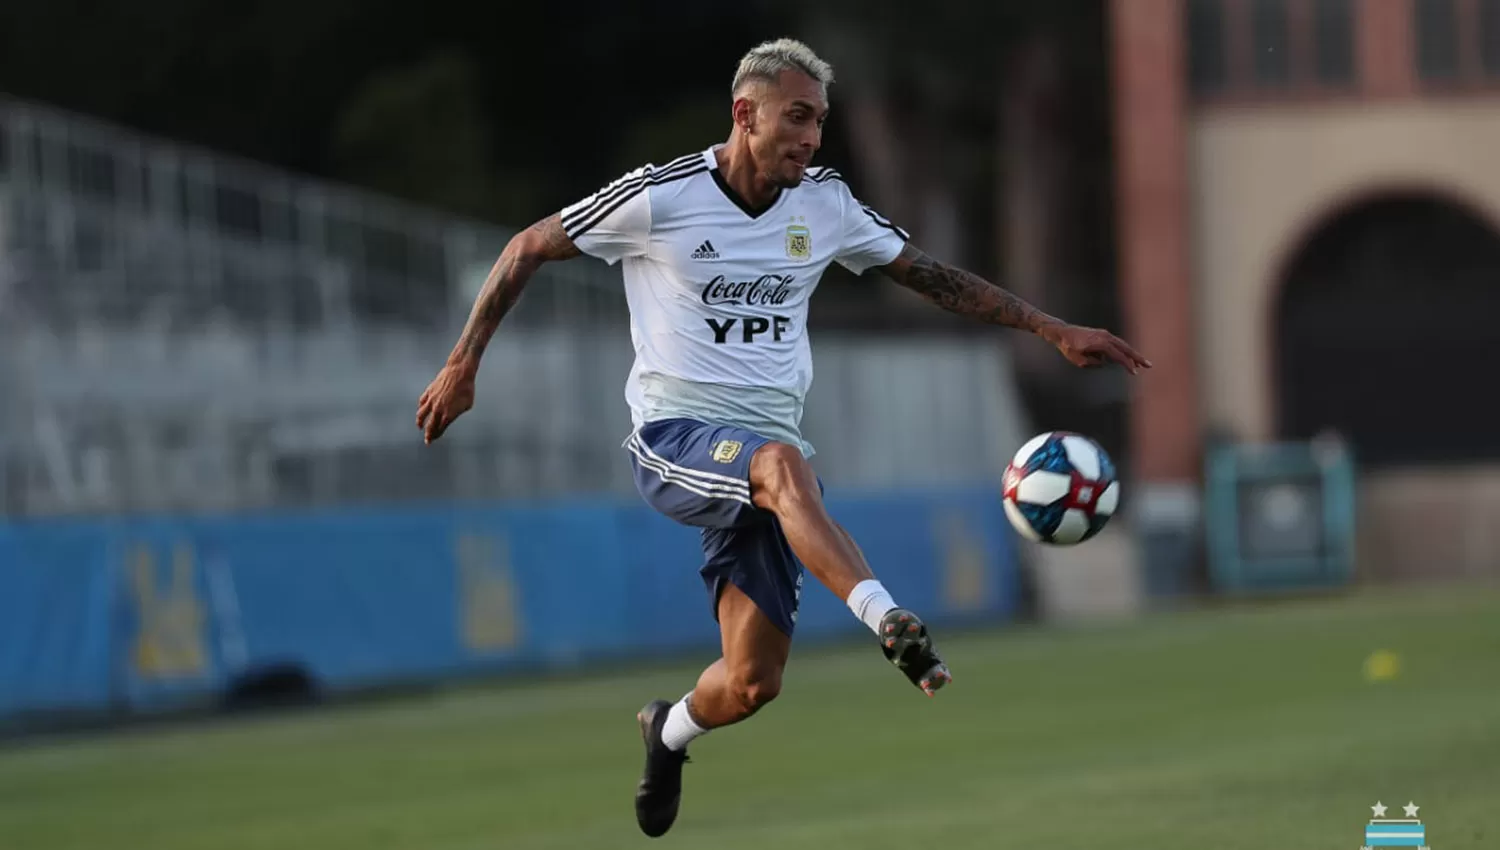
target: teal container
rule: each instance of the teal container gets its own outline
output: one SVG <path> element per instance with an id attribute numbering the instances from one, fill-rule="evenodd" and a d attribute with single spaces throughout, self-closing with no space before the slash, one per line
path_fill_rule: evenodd
<path id="1" fill-rule="evenodd" d="M 1261 445 L 1222 445 L 1209 449 L 1206 460 L 1206 526 L 1210 580 L 1215 592 L 1227 595 L 1253 595 L 1334 589 L 1350 584 L 1353 574 L 1355 531 L 1355 466 L 1347 445 L 1337 439 L 1318 439 L 1306 442 L 1284 442 Z"/>

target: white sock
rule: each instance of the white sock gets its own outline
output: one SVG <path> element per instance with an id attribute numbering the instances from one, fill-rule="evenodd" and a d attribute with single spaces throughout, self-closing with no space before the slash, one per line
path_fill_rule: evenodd
<path id="1" fill-rule="evenodd" d="M 846 601 L 850 610 L 878 636 L 882 617 L 897 606 L 894 600 L 879 581 L 871 579 L 859 582 L 852 590 Z"/>
<path id="2" fill-rule="evenodd" d="M 687 708 L 691 692 L 672 706 L 663 727 L 662 734 L 663 741 L 670 750 L 679 751 L 686 747 L 690 741 L 709 732 L 693 720 Z"/>

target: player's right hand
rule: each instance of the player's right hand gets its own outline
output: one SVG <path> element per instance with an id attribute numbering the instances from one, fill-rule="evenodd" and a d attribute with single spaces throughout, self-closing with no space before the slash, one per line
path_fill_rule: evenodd
<path id="1" fill-rule="evenodd" d="M 1111 362 L 1118 364 L 1132 374 L 1137 374 L 1140 368 L 1151 368 L 1153 364 L 1123 340 L 1105 330 L 1075 325 L 1067 325 L 1051 332 L 1050 338 L 1065 358 L 1075 365 L 1082 367 L 1098 366 Z"/>
<path id="2" fill-rule="evenodd" d="M 430 444 L 441 436 L 453 421 L 472 407 L 475 393 L 475 375 L 473 369 L 460 364 L 450 363 L 443 368 L 422 394 L 419 400 L 416 421 L 417 426 L 423 432 L 424 444 Z"/>

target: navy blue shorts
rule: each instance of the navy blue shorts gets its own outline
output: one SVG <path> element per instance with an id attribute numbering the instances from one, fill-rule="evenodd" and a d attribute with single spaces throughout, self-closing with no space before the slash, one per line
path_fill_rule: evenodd
<path id="1" fill-rule="evenodd" d="M 719 597 L 729 582 L 746 594 L 782 632 L 791 636 L 796 621 L 804 569 L 788 544 L 777 517 L 753 504 L 750 494 L 750 462 L 756 450 L 773 441 L 743 428 L 707 424 L 686 418 L 648 422 L 627 440 L 638 491 L 654 509 L 680 523 L 700 528 L 705 561 L 700 570 L 716 620 Z"/>

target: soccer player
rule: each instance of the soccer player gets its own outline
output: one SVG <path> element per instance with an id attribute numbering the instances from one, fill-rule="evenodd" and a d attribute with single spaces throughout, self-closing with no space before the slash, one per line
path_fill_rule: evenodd
<path id="1" fill-rule="evenodd" d="M 721 633 L 722 656 L 704 671 L 690 692 L 677 701 L 653 700 L 638 713 L 647 759 L 635 794 L 639 827 L 650 837 L 665 834 L 677 817 L 688 743 L 707 732 L 745 720 L 777 696 L 788 657 L 805 567 L 876 634 L 884 656 L 929 697 L 953 679 L 921 619 L 897 603 L 874 575 L 853 539 L 829 516 L 799 423 L 812 372 L 806 323 L 809 299 L 826 266 L 835 261 L 857 274 L 874 269 L 949 311 L 1039 334 L 1077 366 L 1118 363 L 1132 373 L 1151 364 L 1110 332 L 1064 323 L 972 273 L 933 259 L 909 242 L 907 233 L 856 199 L 837 171 L 811 165 L 828 111 L 832 68 L 801 42 L 784 39 L 758 45 L 742 58 L 732 83 L 732 127 L 727 141 L 659 165 L 644 165 L 516 235 L 501 253 L 449 358 L 418 402 L 417 424 L 429 444 L 474 402 L 476 372 L 488 341 L 540 265 L 585 254 L 622 266 L 636 358 L 625 391 L 635 428 L 625 442 L 639 494 L 660 512 L 700 531 L 705 559 L 700 571 Z"/>

